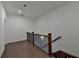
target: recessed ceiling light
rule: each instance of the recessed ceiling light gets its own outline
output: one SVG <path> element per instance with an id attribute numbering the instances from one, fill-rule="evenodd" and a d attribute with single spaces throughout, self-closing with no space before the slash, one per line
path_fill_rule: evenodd
<path id="1" fill-rule="evenodd" d="M 21 15 L 22 12 L 19 8 L 18 13 L 20 13 Z"/>
<path id="2" fill-rule="evenodd" d="M 20 16 L 24 16 L 25 15 L 21 12 L 23 11 L 19 9 L 18 12 L 20 15 Z"/>

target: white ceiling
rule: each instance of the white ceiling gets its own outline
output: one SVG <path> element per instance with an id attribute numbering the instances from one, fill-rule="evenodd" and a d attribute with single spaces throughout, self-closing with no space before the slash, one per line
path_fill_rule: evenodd
<path id="1" fill-rule="evenodd" d="M 3 4 L 7 13 L 10 14 L 16 15 L 20 15 L 18 12 L 19 9 L 21 9 L 23 14 L 25 15 L 23 16 L 33 19 L 37 19 L 37 18 L 46 14 L 50 12 L 51 11 L 53 11 L 59 8 L 68 3 L 70 2 L 64 1 L 3 1 Z M 24 4 L 28 5 L 26 6 L 28 7 L 23 7 Z"/>

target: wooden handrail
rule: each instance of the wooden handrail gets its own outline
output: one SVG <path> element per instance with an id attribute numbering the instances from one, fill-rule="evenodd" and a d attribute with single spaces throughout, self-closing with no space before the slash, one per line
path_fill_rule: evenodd
<path id="1" fill-rule="evenodd" d="M 55 39 L 51 41 L 51 43 L 55 42 L 61 38 L 61 36 L 60 36 Z M 48 43 L 46 44 L 42 47 L 40 48 L 43 48 L 48 45 Z"/>

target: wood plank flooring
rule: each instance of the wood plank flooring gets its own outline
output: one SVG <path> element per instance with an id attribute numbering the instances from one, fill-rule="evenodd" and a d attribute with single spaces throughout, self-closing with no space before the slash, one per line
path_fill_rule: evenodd
<path id="1" fill-rule="evenodd" d="M 24 41 L 17 42 L 13 43 L 10 43 L 6 45 L 5 46 L 5 50 L 2 56 L 2 58 L 48 58 L 48 55 L 47 54 L 43 52 L 39 49 L 37 47 L 33 46 L 34 45 L 26 40 Z"/>

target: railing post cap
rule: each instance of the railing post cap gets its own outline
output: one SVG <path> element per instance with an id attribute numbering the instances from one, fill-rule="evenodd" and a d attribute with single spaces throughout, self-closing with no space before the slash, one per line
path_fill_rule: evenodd
<path id="1" fill-rule="evenodd" d="M 48 35 L 52 35 L 52 33 L 48 33 Z"/>
<path id="2" fill-rule="evenodd" d="M 34 33 L 33 31 L 32 33 Z"/>

